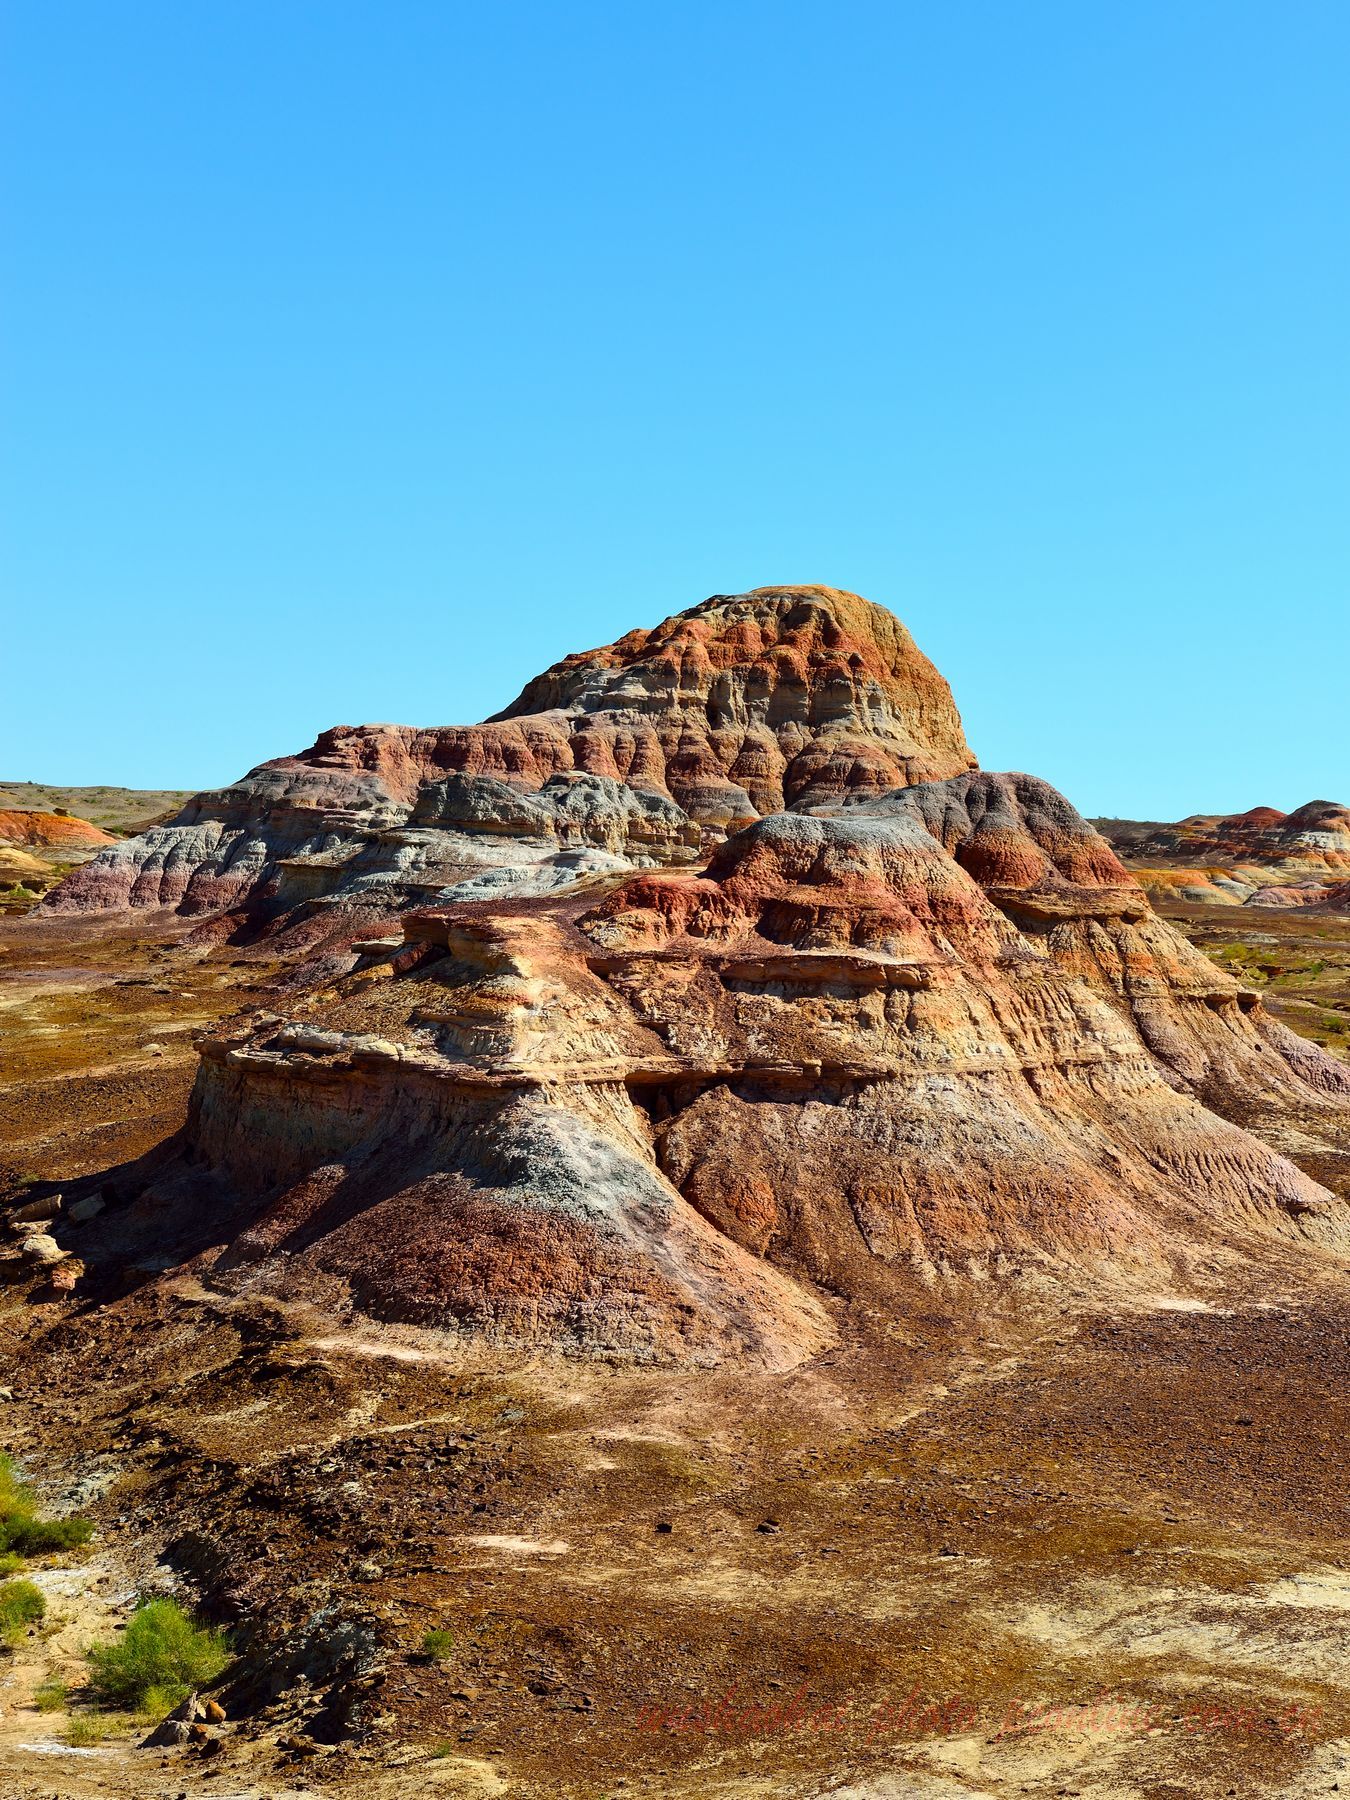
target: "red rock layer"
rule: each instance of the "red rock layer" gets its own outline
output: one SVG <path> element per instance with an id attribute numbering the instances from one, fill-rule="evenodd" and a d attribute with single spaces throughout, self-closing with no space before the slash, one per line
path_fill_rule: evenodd
<path id="1" fill-rule="evenodd" d="M 1337 803 L 1317 799 L 1286 815 L 1270 807 L 1257 807 L 1239 815 L 1196 815 L 1172 825 L 1136 826 L 1128 821 L 1102 821 L 1103 829 L 1136 863 L 1181 863 L 1189 867 L 1249 865 L 1293 872 L 1350 870 L 1350 809 Z"/>
<path id="2" fill-rule="evenodd" d="M 1345 1209 L 1281 1155 L 1204 1104 L 1242 1093 L 1308 1129 L 1346 1126 L 1350 1097 L 1345 1068 L 1266 1024 L 1258 1003 L 1151 916 L 1143 897 L 1064 800 L 1029 777 L 968 776 L 816 816 L 777 814 L 727 841 L 705 871 L 635 875 L 587 910 L 580 900 L 430 910 L 405 919 L 403 947 L 360 969 L 297 1022 L 269 1020 L 208 1047 L 193 1108 L 197 1158 L 264 1209 L 226 1257 L 245 1279 L 289 1289 L 335 1283 L 376 1314 L 624 1355 L 793 1359 L 822 1342 L 821 1290 L 897 1306 L 908 1283 L 964 1272 L 1144 1270 L 1150 1283 L 1215 1252 L 1255 1254 L 1270 1237 L 1345 1245 Z M 986 891 L 962 864 L 963 855 L 995 876 Z"/>
<path id="3" fill-rule="evenodd" d="M 309 861 L 329 871 L 414 813 L 426 788 L 455 775 L 504 782 L 533 793 L 555 776 L 586 772 L 671 800 L 713 840 L 780 808 L 948 776 L 974 766 L 948 686 L 892 614 L 856 595 L 808 586 L 715 597 L 649 631 L 634 632 L 606 648 L 566 659 L 530 684 L 515 705 L 483 725 L 429 729 L 394 726 L 334 727 L 302 755 L 266 763 L 229 789 L 196 797 L 175 820 L 111 851 L 68 879 L 46 904 L 57 911 L 165 905 L 196 914 L 276 897 L 281 864 Z M 327 892 L 341 891 L 342 876 L 334 872 Z"/>
<path id="4" fill-rule="evenodd" d="M 51 849 L 72 848 L 83 849 L 115 844 L 117 840 L 110 834 L 82 819 L 58 814 L 29 810 L 0 811 L 0 842 Z"/>

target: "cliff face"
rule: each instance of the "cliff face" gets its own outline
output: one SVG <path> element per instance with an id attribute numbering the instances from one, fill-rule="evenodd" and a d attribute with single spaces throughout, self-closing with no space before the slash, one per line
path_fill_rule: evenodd
<path id="1" fill-rule="evenodd" d="M 214 1267 L 218 1281 L 346 1301 L 383 1318 L 622 1357 L 793 1363 L 830 1342 L 835 1298 L 891 1311 L 924 1282 L 1023 1275 L 1160 1282 L 1219 1257 L 1256 1257 L 1280 1239 L 1313 1255 L 1350 1248 L 1346 1206 L 1280 1152 L 1342 1139 L 1350 1116 L 1350 1070 L 1265 1018 L 1260 1001 L 1164 925 L 1105 840 L 1041 780 L 975 771 L 946 688 L 889 614 L 831 589 L 772 590 L 706 605 L 549 670 L 499 719 L 457 732 L 347 731 L 188 810 L 159 853 L 143 839 L 130 889 L 115 856 L 65 903 L 115 896 L 194 907 L 300 894 L 402 907 L 398 931 L 352 944 L 335 980 L 291 1009 L 238 1022 L 204 1044 L 184 1156 L 144 1201 L 249 1214 Z"/>
<path id="2" fill-rule="evenodd" d="M 1281 1130 L 1335 1137 L 1350 1119 L 1350 1071 L 1264 1018 L 1258 1001 L 1153 917 L 1142 894 L 1061 796 L 1024 776 L 972 776 L 810 814 L 774 814 L 726 841 L 705 870 L 635 874 L 597 900 L 576 895 L 421 910 L 295 1019 L 263 1018 L 206 1046 L 190 1128 L 196 1155 L 233 1191 L 254 1194 L 259 1212 L 223 1259 L 233 1278 L 293 1292 L 346 1292 L 376 1316 L 609 1354 L 703 1360 L 745 1355 L 782 1367 L 830 1340 L 825 1294 L 901 1308 L 917 1282 L 1033 1273 L 1165 1281 L 1216 1256 L 1257 1256 L 1274 1240 L 1348 1249 L 1347 1208 L 1271 1146 Z M 1229 1121 L 1261 1112 L 1264 1139 Z"/>
<path id="3" fill-rule="evenodd" d="M 532 682 L 514 705 L 484 725 L 423 730 L 393 726 L 337 727 L 301 755 L 265 764 L 228 789 L 195 797 L 175 820 L 111 850 L 66 882 L 46 904 L 67 911 L 167 906 L 190 914 L 252 906 L 274 910 L 331 899 L 400 909 L 485 878 L 498 893 L 520 882 L 537 894 L 576 878 L 576 853 L 589 850 L 635 865 L 694 860 L 704 846 L 782 807 L 947 776 L 974 766 L 949 689 L 894 616 L 855 595 L 808 586 L 715 597 L 649 631 L 634 632 L 606 648 L 570 657 Z"/>

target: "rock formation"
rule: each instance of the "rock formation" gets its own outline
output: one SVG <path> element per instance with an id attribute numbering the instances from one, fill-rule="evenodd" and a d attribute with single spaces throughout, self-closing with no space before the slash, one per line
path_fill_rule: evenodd
<path id="1" fill-rule="evenodd" d="M 975 770 L 946 689 L 889 613 L 814 587 L 720 599 L 552 669 L 488 725 L 430 734 L 383 727 L 328 734 L 308 756 L 271 765 L 71 882 L 61 904 L 303 905 L 382 908 L 380 932 L 353 939 L 335 977 L 289 1010 L 240 1020 L 204 1043 L 184 1156 L 163 1170 L 140 1206 L 150 1231 L 163 1216 L 237 1218 L 214 1279 L 348 1303 L 393 1320 L 622 1356 L 790 1363 L 830 1341 L 832 1296 L 892 1310 L 924 1282 L 1021 1274 L 1157 1281 L 1207 1256 L 1257 1255 L 1280 1238 L 1313 1254 L 1350 1247 L 1345 1205 L 1280 1151 L 1341 1140 L 1350 1114 L 1350 1068 L 1267 1018 L 1259 1001 L 1160 920 L 1109 844 L 1041 780 Z"/>
<path id="2" fill-rule="evenodd" d="M 30 890 L 43 891 L 68 870 L 71 865 L 90 857 L 97 851 L 118 841 L 113 836 L 85 820 L 67 814 L 20 808 L 0 808 L 0 885 L 19 883 Z"/>
<path id="3" fill-rule="evenodd" d="M 271 912 L 329 900 L 397 911 L 471 883 L 501 893 L 518 881 L 534 894 L 612 867 L 695 860 L 703 847 L 782 807 L 947 776 L 974 766 L 948 687 L 893 615 L 853 595 L 808 586 L 715 597 L 649 631 L 633 631 L 611 646 L 567 658 L 529 684 L 516 703 L 483 725 L 423 730 L 391 726 L 337 727 L 301 755 L 265 764 L 229 788 L 193 798 L 174 821 L 109 851 L 65 884 L 47 905 L 62 911 L 167 906 L 193 915 L 242 908 Z"/>
<path id="4" fill-rule="evenodd" d="M 1152 894 L 1211 904 L 1268 907 L 1310 906 L 1339 911 L 1350 904 L 1350 808 L 1318 799 L 1287 815 L 1266 806 L 1235 815 L 1195 815 L 1171 825 L 1123 820 L 1099 820 L 1098 825 Z"/>
<path id="5" fill-rule="evenodd" d="M 94 850 L 117 842 L 111 834 L 84 820 L 69 815 L 27 810 L 0 810 L 0 843 L 42 850 L 65 851 Z"/>

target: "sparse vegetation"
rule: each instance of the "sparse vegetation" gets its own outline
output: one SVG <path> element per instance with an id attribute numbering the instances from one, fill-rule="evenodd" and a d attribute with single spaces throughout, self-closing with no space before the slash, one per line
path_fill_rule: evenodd
<path id="1" fill-rule="evenodd" d="M 42 1683 L 34 1692 L 34 1704 L 37 1710 L 44 1713 L 62 1711 L 67 1707 L 69 1689 L 66 1682 L 53 1678 Z"/>
<path id="2" fill-rule="evenodd" d="M 183 1683 L 155 1684 L 146 1689 L 137 1704 L 135 1710 L 138 1717 L 146 1722 L 157 1722 L 171 1713 L 184 1697 L 186 1690 Z"/>
<path id="3" fill-rule="evenodd" d="M 44 890 L 40 888 L 32 888 L 19 881 L 0 891 L 0 902 L 7 907 L 25 907 L 34 903 L 41 898 Z"/>
<path id="4" fill-rule="evenodd" d="M 125 1729 L 128 1723 L 124 1716 L 103 1712 L 86 1711 L 73 1714 L 62 1734 L 63 1742 L 72 1747 L 89 1747 L 94 1746 Z"/>
<path id="5" fill-rule="evenodd" d="M 21 1640 L 27 1627 L 41 1620 L 46 1610 L 46 1602 L 41 1590 L 31 1581 L 19 1579 L 9 1581 L 0 1586 L 0 1643 L 12 1646 Z"/>
<path id="6" fill-rule="evenodd" d="M 1340 1058 L 1350 1057 L 1350 940 L 1343 915 L 1315 915 L 1309 909 L 1293 908 L 1284 913 L 1265 913 L 1249 922 L 1237 908 L 1237 916 L 1172 920 L 1211 961 L 1261 993 L 1264 1006 L 1280 1022 Z"/>
<path id="7" fill-rule="evenodd" d="M 229 1663 L 231 1655 L 224 1633 L 195 1623 L 173 1599 L 153 1599 L 139 1605 L 120 1637 L 111 1644 L 91 1647 L 85 1652 L 91 1673 L 90 1686 L 105 1704 L 137 1710 L 145 1709 L 152 1695 L 163 1712 L 170 1711 L 191 1689 L 213 1681 Z"/>
<path id="8" fill-rule="evenodd" d="M 77 1547 L 87 1542 L 93 1533 L 92 1522 L 82 1518 L 46 1519 L 40 1516 L 36 1499 L 30 1487 L 19 1479 L 10 1458 L 0 1452 L 0 1553 L 11 1555 L 16 1552 L 28 1556 Z"/>
<path id="9" fill-rule="evenodd" d="M 455 1648 L 455 1640 L 453 1632 L 447 1629 L 429 1629 L 424 1633 L 421 1643 L 422 1652 L 436 1662 L 443 1662 L 449 1660 Z"/>
<path id="10" fill-rule="evenodd" d="M 17 1550 L 29 1556 L 78 1547 L 88 1542 L 93 1532 L 93 1524 L 85 1518 L 73 1517 L 61 1519 L 32 1518 L 16 1522 L 10 1541 Z"/>
<path id="11" fill-rule="evenodd" d="M 1324 958 L 1308 957 L 1282 950 L 1274 951 L 1265 946 L 1240 941 L 1227 943 L 1207 951 L 1210 958 L 1221 966 L 1258 984 L 1295 978 L 1315 979 L 1325 971 L 1327 965 Z"/>
<path id="12" fill-rule="evenodd" d="M 118 835 L 132 835 L 166 814 L 176 813 L 191 795 L 186 790 L 140 790 L 112 787 L 68 787 L 50 784 L 0 780 L 0 810 L 26 810 L 61 812 L 87 821 Z"/>

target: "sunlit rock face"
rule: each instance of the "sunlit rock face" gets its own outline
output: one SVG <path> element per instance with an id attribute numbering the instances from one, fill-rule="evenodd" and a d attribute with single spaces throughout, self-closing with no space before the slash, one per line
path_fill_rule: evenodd
<path id="1" fill-rule="evenodd" d="M 1182 859 L 1199 863 L 1253 863 L 1287 871 L 1350 871 L 1350 810 L 1338 803 L 1316 799 L 1287 814 L 1265 806 L 1234 815 L 1194 815 L 1175 824 L 1131 828 L 1132 848 L 1140 859 Z M 1124 828 L 1128 821 L 1111 822 Z"/>
<path id="2" fill-rule="evenodd" d="M 1212 905 L 1247 905 L 1259 908 L 1312 908 L 1333 913 L 1350 909 L 1350 809 L 1336 802 L 1315 800 L 1287 814 L 1265 806 L 1232 815 L 1195 815 L 1174 824 L 1146 824 L 1125 820 L 1101 820 L 1102 830 L 1135 870 L 1142 885 L 1155 897 Z"/>
<path id="3" fill-rule="evenodd" d="M 1022 777 L 989 776 L 994 806 L 965 793 L 966 829 L 947 782 L 820 813 L 771 815 L 726 841 L 703 870 L 649 870 L 611 883 L 607 892 L 425 908 L 296 1018 L 260 1018 L 206 1046 L 189 1136 L 210 1180 L 255 1198 L 257 1215 L 222 1259 L 234 1277 L 291 1292 L 342 1291 L 375 1315 L 529 1344 L 649 1359 L 797 1362 L 829 1341 L 839 1300 L 904 1310 L 920 1283 L 978 1280 L 1142 1281 L 1150 1291 L 1216 1258 L 1259 1257 L 1278 1242 L 1316 1256 L 1350 1247 L 1345 1206 L 1272 1146 L 1281 1128 L 1343 1136 L 1350 1112 L 1346 1067 L 1266 1021 L 1259 1003 L 1152 915 L 1142 894 L 1061 798 Z M 1258 1137 L 1230 1120 L 1258 1105 L 1269 1128 Z M 961 864 L 962 854 L 993 866 L 988 888 Z"/>
<path id="4" fill-rule="evenodd" d="M 263 765 L 228 789 L 195 797 L 175 821 L 112 848 L 60 887 L 47 904 L 58 911 L 167 906 L 194 915 L 260 906 L 273 911 L 332 899 L 399 908 L 426 902 L 487 870 L 519 869 L 524 892 L 546 892 L 561 884 L 556 856 L 590 849 L 637 866 L 696 860 L 705 848 L 765 814 L 796 805 L 951 775 L 974 766 L 949 689 L 894 616 L 856 595 L 807 586 L 719 597 L 604 648 L 569 657 L 533 681 L 514 705 L 483 725 L 422 730 L 397 726 L 336 727 L 303 754 Z"/>
<path id="5" fill-rule="evenodd" d="M 311 753 L 250 777 L 266 815 L 229 814 L 249 853 L 226 850 L 221 796 L 74 894 L 90 903 L 142 858 L 128 894 L 189 907 L 228 904 L 380 906 L 394 914 L 281 1013 L 236 1020 L 204 1044 L 183 1157 L 162 1174 L 144 1204 L 216 1209 L 233 1224 L 213 1277 L 502 1343 L 652 1361 L 798 1363 L 831 1343 L 842 1306 L 902 1311 L 925 1284 L 1141 1281 L 1151 1293 L 1219 1259 L 1335 1255 L 1350 1247 L 1346 1206 L 1281 1152 L 1345 1138 L 1350 1102 L 1348 1068 L 1265 1018 L 1260 1001 L 1164 924 L 1107 842 L 1046 782 L 974 769 L 947 689 L 891 615 L 852 596 L 812 587 L 722 598 L 549 670 L 498 720 L 460 731 L 334 733 Z M 215 834 L 216 860 L 192 861 L 198 833 Z"/>

